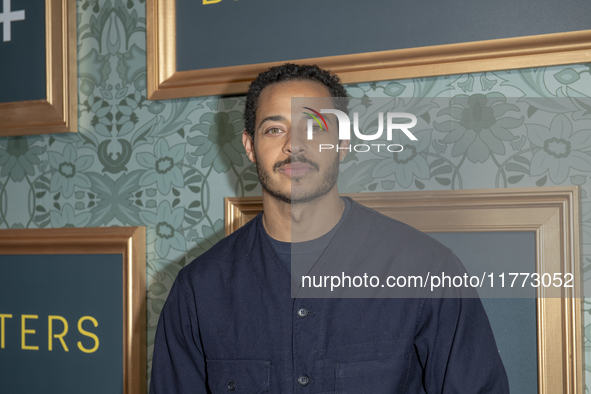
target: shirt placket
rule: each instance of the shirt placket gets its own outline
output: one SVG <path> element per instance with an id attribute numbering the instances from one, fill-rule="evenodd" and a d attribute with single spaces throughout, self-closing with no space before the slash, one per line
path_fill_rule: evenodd
<path id="1" fill-rule="evenodd" d="M 293 363 L 294 393 L 311 393 L 332 391 L 334 387 L 334 382 L 329 373 L 322 368 L 324 355 L 323 350 L 327 340 L 326 328 L 323 324 L 325 318 L 322 305 L 324 300 L 308 298 L 295 298 L 293 305 L 292 313 L 293 329 Z"/>

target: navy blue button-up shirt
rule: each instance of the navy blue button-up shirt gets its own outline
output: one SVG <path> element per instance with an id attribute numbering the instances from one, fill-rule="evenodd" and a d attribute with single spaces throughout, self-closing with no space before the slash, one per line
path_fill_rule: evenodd
<path id="1" fill-rule="evenodd" d="M 181 394 L 230 393 L 365 393 L 369 394 L 392 393 L 509 393 L 508 382 L 484 309 L 478 298 L 409 299 L 389 298 L 291 298 L 291 277 L 268 239 L 259 215 L 245 226 L 219 243 L 180 272 L 172 288 L 161 315 L 155 340 L 150 392 L 154 394 L 175 393 Z M 413 257 L 438 261 L 454 260 L 455 256 L 446 248 L 426 235 L 353 202 L 351 212 L 334 237 L 337 241 L 353 229 L 370 233 L 374 228 L 385 229 L 397 245 L 394 261 Z M 359 256 L 372 256 L 372 245 L 363 242 L 355 246 Z"/>

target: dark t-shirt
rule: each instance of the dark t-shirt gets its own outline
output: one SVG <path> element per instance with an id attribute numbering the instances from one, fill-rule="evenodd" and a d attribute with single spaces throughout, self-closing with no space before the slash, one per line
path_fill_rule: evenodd
<path id="1" fill-rule="evenodd" d="M 341 217 L 337 224 L 328 232 L 322 236 L 316 239 L 304 242 L 294 243 L 284 242 L 276 240 L 269 236 L 265 230 L 264 233 L 271 244 L 279 256 L 281 261 L 290 272 L 292 272 L 294 277 L 298 277 L 307 274 L 319 259 L 329 244 L 348 216 L 351 208 L 351 201 L 348 199 L 342 199 L 345 204 L 345 208 Z"/>

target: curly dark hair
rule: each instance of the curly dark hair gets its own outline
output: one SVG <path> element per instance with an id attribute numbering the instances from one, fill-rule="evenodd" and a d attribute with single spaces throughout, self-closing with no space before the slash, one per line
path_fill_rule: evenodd
<path id="1" fill-rule="evenodd" d="M 324 85 L 329 91 L 331 96 L 337 98 L 348 98 L 347 93 L 338 76 L 315 65 L 300 65 L 289 63 L 271 68 L 261 73 L 257 77 L 250 85 L 247 94 L 244 115 L 244 120 L 245 128 L 250 138 L 254 141 L 255 122 L 256 112 L 260 95 L 264 88 L 272 84 L 290 81 L 316 81 Z M 347 100 L 334 100 L 334 104 L 335 108 L 347 113 Z"/>

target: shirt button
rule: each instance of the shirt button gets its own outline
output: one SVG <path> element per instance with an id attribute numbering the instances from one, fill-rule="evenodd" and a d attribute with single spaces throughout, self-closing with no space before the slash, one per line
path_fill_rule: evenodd
<path id="1" fill-rule="evenodd" d="M 227 388 L 228 386 L 228 390 L 233 391 L 235 390 L 235 383 L 231 381 L 230 383 L 229 381 Z"/>
<path id="2" fill-rule="evenodd" d="M 301 386 L 305 386 L 310 382 L 310 378 L 307 375 L 303 374 L 298 377 L 298 382 Z"/>
<path id="3" fill-rule="evenodd" d="M 306 308 L 301 308 L 297 311 L 297 315 L 302 318 L 303 318 L 307 316 L 309 312 Z"/>

